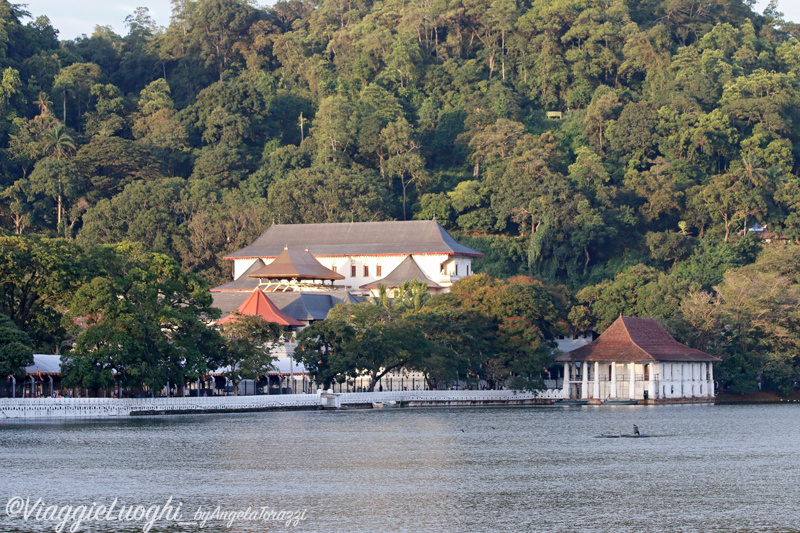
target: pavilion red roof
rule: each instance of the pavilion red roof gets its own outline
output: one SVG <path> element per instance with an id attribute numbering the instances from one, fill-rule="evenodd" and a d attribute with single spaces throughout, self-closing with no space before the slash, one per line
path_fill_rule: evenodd
<path id="1" fill-rule="evenodd" d="M 717 362 L 721 360 L 706 353 L 689 347 L 676 341 L 657 321 L 651 318 L 622 317 L 622 315 L 594 341 L 584 346 L 558 356 L 555 360 L 563 362 L 591 361 L 640 362 L 660 361 L 667 362 Z"/>
<path id="2" fill-rule="evenodd" d="M 305 324 L 297 320 L 283 312 L 265 295 L 263 291 L 256 289 L 242 304 L 237 310 L 241 315 L 260 316 L 268 322 L 276 323 L 285 326 L 302 326 Z M 231 314 L 217 321 L 217 324 L 223 324 L 235 319 L 236 314 Z"/>

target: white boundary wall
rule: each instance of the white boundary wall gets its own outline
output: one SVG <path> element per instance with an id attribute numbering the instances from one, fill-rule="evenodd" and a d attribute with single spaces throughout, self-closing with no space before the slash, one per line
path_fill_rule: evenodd
<path id="1" fill-rule="evenodd" d="M 284 395 L 166 398 L 122 399 L 98 398 L 50 398 L 28 399 L 0 399 L 0 421 L 8 419 L 81 418 L 109 418 L 130 416 L 132 412 L 174 413 L 184 411 L 191 413 L 196 412 L 234 411 L 249 409 L 277 409 L 284 408 L 313 409 L 322 406 L 319 394 L 288 394 Z M 362 393 L 344 393 L 336 395 L 342 406 L 390 401 L 405 402 L 443 402 L 501 401 L 546 399 L 561 399 L 562 390 L 553 389 L 533 392 L 511 391 L 405 391 Z"/>

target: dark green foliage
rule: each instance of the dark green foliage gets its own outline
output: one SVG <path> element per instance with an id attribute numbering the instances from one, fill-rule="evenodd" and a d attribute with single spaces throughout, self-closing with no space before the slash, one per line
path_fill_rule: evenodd
<path id="1" fill-rule="evenodd" d="M 484 273 L 496 278 L 505 279 L 520 275 L 528 275 L 526 244 L 524 239 L 519 238 L 496 236 L 489 236 L 483 237 L 457 236 L 460 243 L 483 252 L 486 257 L 473 259 L 472 266 L 473 271 L 477 273 Z"/>
<path id="2" fill-rule="evenodd" d="M 238 395 L 238 384 L 243 379 L 252 379 L 257 380 L 272 369 L 272 364 L 275 360 L 271 353 L 272 349 L 276 347 L 282 332 L 281 327 L 277 324 L 266 322 L 261 316 L 242 315 L 234 312 L 231 319 L 224 324 L 217 326 L 226 340 L 224 348 L 220 352 L 213 360 L 220 368 L 227 367 L 226 377 L 230 379 L 234 387 L 234 393 Z"/>
<path id="3" fill-rule="evenodd" d="M 0 375 L 7 376 L 14 374 L 21 375 L 23 367 L 33 364 L 33 353 L 31 340 L 25 332 L 19 329 L 13 321 L 4 314 L 0 314 Z"/>
<path id="4" fill-rule="evenodd" d="M 519 277 L 505 282 L 481 274 L 458 282 L 453 287 L 453 292 L 432 297 L 424 304 L 427 288 L 410 284 L 395 291 L 394 300 L 383 297 L 359 304 L 339 305 L 332 310 L 326 320 L 312 324 L 301 332 L 295 357 L 303 362 L 324 386 L 359 376 L 370 376 L 370 391 L 386 373 L 399 368 L 423 371 L 430 386 L 444 385 L 459 379 L 483 379 L 491 386 L 502 385 L 511 375 L 526 376 L 525 382 L 533 387 L 541 377 L 542 370 L 551 363 L 551 341 L 556 335 L 566 331 L 565 306 L 561 293 L 532 279 Z"/>
<path id="5" fill-rule="evenodd" d="M 216 283 L 227 275 L 220 256 L 245 244 L 272 222 L 312 222 L 434 218 L 487 256 L 473 266 L 500 279 L 529 274 L 575 291 L 599 285 L 610 291 L 619 278 L 640 277 L 627 292 L 636 302 L 604 295 L 603 321 L 611 310 L 655 314 L 675 323 L 674 296 L 689 284 L 708 291 L 724 282 L 726 272 L 749 264 L 764 245 L 798 242 L 800 235 L 800 82 L 798 25 L 781 20 L 773 6 L 759 16 L 744 1 L 668 0 L 492 2 L 425 6 L 399 1 L 351 3 L 292 1 L 265 8 L 240 0 L 177 2 L 169 28 L 159 29 L 143 7 L 126 18 L 127 36 L 101 26 L 92 35 L 61 43 L 46 16 L 30 22 L 23 6 L 0 1 L 0 227 L 17 233 L 36 232 L 73 238 L 83 245 L 136 240 L 177 260 L 183 270 Z M 15 322 L 38 343 L 56 341 L 58 311 L 46 305 L 41 312 Z M 778 378 L 769 386 L 784 387 L 792 372 L 760 351 Z M 769 229 L 759 238 L 742 231 L 757 223 Z M 664 297 L 661 308 L 641 303 Z"/>
<path id="6" fill-rule="evenodd" d="M 215 317 L 207 287 L 194 276 L 183 274 L 175 261 L 161 254 L 146 251 L 142 245 L 124 243 L 95 249 L 92 259 L 98 275 L 79 289 L 72 300 L 64 320 L 76 334 L 73 348 L 63 359 L 64 385 L 90 389 L 107 388 L 116 380 L 127 386 L 146 387 L 151 391 L 158 391 L 169 381 L 180 383 L 196 379 L 207 372 L 209 366 L 215 367 L 224 342 L 219 334 L 206 326 L 205 320 Z"/>
<path id="7" fill-rule="evenodd" d="M 64 239 L 32 238 L 17 236 L 0 236 L 0 313 L 7 316 L 32 339 L 36 346 L 48 351 L 59 352 L 59 341 L 65 337 L 60 324 L 61 315 L 68 305 L 69 300 L 90 275 L 82 251 L 73 243 Z"/>

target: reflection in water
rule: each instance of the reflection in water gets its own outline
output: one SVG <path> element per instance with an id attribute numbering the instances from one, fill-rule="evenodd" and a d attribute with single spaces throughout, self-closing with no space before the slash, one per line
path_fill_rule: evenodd
<path id="1" fill-rule="evenodd" d="M 503 408 L 259 413 L 73 422 L 0 423 L 0 456 L 3 460 L 3 482 L 0 486 L 0 532 L 53 531 L 52 525 L 8 518 L 2 508 L 12 496 L 39 498 L 51 505 L 109 504 L 116 498 L 124 504 L 161 505 L 170 497 L 182 504 L 187 522 L 198 508 L 240 510 L 263 507 L 279 510 L 307 509 L 306 519 L 296 529 L 312 531 L 695 531 L 789 531 L 800 525 L 800 512 L 795 504 L 800 480 L 800 406 L 688 406 L 644 407 Z M 196 524 L 157 524 L 153 531 L 224 531 L 219 521 L 202 529 Z M 602 433 L 630 432 L 634 422 L 653 439 L 592 439 Z M 238 521 L 228 531 L 285 530 L 281 525 Z M 92 531 L 141 531 L 142 524 L 94 524 Z"/>

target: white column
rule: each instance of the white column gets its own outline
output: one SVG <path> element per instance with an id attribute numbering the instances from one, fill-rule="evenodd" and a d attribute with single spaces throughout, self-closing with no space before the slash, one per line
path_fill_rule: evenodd
<path id="1" fill-rule="evenodd" d="M 688 383 L 687 376 L 688 372 L 687 363 L 679 363 L 680 369 L 680 385 L 681 383 L 680 392 L 682 398 L 688 396 L 688 392 L 687 387 Z"/>
<path id="2" fill-rule="evenodd" d="M 570 397 L 570 365 L 567 361 L 564 364 L 563 382 L 562 385 L 562 398 L 567 399 Z"/>
<path id="3" fill-rule="evenodd" d="M 611 371 L 610 386 L 610 391 L 609 398 L 617 399 L 617 386 L 616 363 L 611 361 L 610 366 Z"/>
<path id="4" fill-rule="evenodd" d="M 594 374 L 593 385 L 593 398 L 598 399 L 600 395 L 599 390 L 599 363 L 594 361 L 594 366 L 593 370 Z"/>
<path id="5" fill-rule="evenodd" d="M 629 383 L 629 399 L 634 400 L 636 395 L 635 382 L 635 367 L 636 369 L 635 363 L 631 362 L 629 365 L 630 378 Z"/>
<path id="6" fill-rule="evenodd" d="M 652 399 L 655 397 L 654 392 L 654 376 L 656 368 L 656 365 L 651 363 L 649 366 L 647 389 L 649 398 Z"/>
<path id="7" fill-rule="evenodd" d="M 706 378 L 708 369 L 708 363 L 703 363 L 699 364 L 699 368 L 700 368 L 698 377 L 698 381 L 702 386 L 702 393 L 699 395 L 702 397 L 708 397 L 708 391 Z"/>
<path id="8" fill-rule="evenodd" d="M 713 363 L 709 362 L 708 365 L 708 396 L 714 398 L 714 390 L 713 367 Z"/>
<path id="9" fill-rule="evenodd" d="M 673 371 L 674 363 L 664 363 L 664 377 L 666 381 L 664 388 L 665 398 L 671 398 L 671 391 L 673 387 L 674 383 L 673 378 Z"/>
<path id="10" fill-rule="evenodd" d="M 581 399 L 588 399 L 588 362 L 584 360 L 581 364 L 582 380 L 581 395 Z"/>

